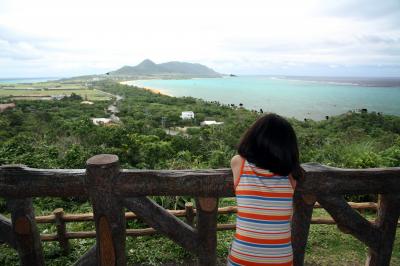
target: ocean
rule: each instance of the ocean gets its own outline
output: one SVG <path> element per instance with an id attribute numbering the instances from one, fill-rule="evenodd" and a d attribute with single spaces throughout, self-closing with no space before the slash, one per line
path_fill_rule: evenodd
<path id="1" fill-rule="evenodd" d="M 366 109 L 370 112 L 377 112 L 400 116 L 400 78 L 360 78 L 306 77 L 282 77 L 260 76 L 241 76 L 236 77 L 190 79 L 180 80 L 136 80 L 127 82 L 128 85 L 156 89 L 166 94 L 178 97 L 189 96 L 210 101 L 218 101 L 224 104 L 242 104 L 244 108 L 257 111 L 261 109 L 265 112 L 274 112 L 286 117 L 293 117 L 301 120 L 305 118 L 316 120 L 325 119 L 326 116 L 338 115 L 350 111 Z"/>
<path id="2" fill-rule="evenodd" d="M 39 77 L 37 78 L 0 78 L 0 84 L 9 83 L 15 84 L 16 83 L 32 83 L 43 82 L 55 80 L 61 79 L 58 77 Z"/>

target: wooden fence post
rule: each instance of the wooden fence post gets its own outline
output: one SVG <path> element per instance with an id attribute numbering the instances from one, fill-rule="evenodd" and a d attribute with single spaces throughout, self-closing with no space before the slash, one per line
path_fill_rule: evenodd
<path id="1" fill-rule="evenodd" d="M 94 244 L 91 248 L 74 263 L 73 266 L 98 266 L 99 264 L 97 260 L 96 254 L 97 250 L 97 244 Z"/>
<path id="2" fill-rule="evenodd" d="M 0 214 L 0 243 L 5 243 L 9 245 L 11 247 L 15 249 L 17 248 L 14 237 L 11 220 L 7 219 L 7 218 Z"/>
<path id="3" fill-rule="evenodd" d="M 44 265 L 44 260 L 39 232 L 36 225 L 35 217 L 31 198 L 26 198 L 22 199 L 7 199 L 7 206 L 11 214 L 12 227 L 14 234 L 14 238 L 19 256 L 20 261 L 21 265 L 25 266 L 35 266 Z"/>
<path id="4" fill-rule="evenodd" d="M 180 245 L 188 251 L 195 253 L 198 251 L 198 238 L 196 230 L 164 209 L 152 200 L 147 197 L 133 197 L 131 198 L 125 198 L 123 201 L 125 207 L 136 214 L 143 221 L 149 226 L 166 236 Z"/>
<path id="5" fill-rule="evenodd" d="M 57 230 L 57 237 L 60 247 L 62 250 L 64 255 L 68 255 L 70 251 L 70 247 L 68 239 L 66 237 L 66 225 L 64 219 L 63 221 L 64 211 L 62 208 L 58 208 L 53 211 L 53 213 L 55 217 L 55 222 Z"/>
<path id="6" fill-rule="evenodd" d="M 209 266 L 216 265 L 216 253 L 217 237 L 216 233 L 217 223 L 218 198 L 202 198 L 200 197 L 196 199 L 197 220 L 197 224 L 199 244 L 199 265 L 204 266 Z"/>
<path id="7" fill-rule="evenodd" d="M 381 266 L 390 265 L 391 258 L 398 220 L 400 215 L 400 196 L 391 194 L 383 194 L 379 196 L 378 209 L 377 218 L 375 223 L 375 227 L 379 229 L 381 234 L 381 242 L 377 250 L 373 250 L 372 248 L 369 248 L 369 252 L 367 258 L 366 265 L 371 266 Z"/>
<path id="8" fill-rule="evenodd" d="M 305 252 L 309 231 L 312 215 L 314 205 L 316 201 L 316 197 L 313 195 L 304 195 L 299 191 L 296 190 L 294 194 L 293 212 L 292 223 L 292 236 L 293 258 L 293 266 L 300 266 L 304 265 Z"/>
<path id="9" fill-rule="evenodd" d="M 125 214 L 120 200 L 113 194 L 113 185 L 120 172 L 119 165 L 119 158 L 115 155 L 102 154 L 92 157 L 87 161 L 86 176 L 86 185 L 93 208 L 94 218 L 96 229 L 97 252 L 96 250 L 98 265 L 105 266 L 118 265 L 126 265 L 125 243 L 126 229 Z"/>
<path id="10" fill-rule="evenodd" d="M 185 215 L 187 224 L 193 227 L 194 223 L 194 218 L 195 216 L 193 207 L 193 203 L 191 202 L 186 202 L 185 205 Z"/>

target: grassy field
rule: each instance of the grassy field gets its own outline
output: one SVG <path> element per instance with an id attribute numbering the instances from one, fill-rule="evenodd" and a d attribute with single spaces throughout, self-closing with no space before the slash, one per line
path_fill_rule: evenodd
<path id="1" fill-rule="evenodd" d="M 364 265 L 367 252 L 367 248 L 360 242 L 350 235 L 343 234 L 337 229 L 335 225 L 311 225 L 306 254 L 306 265 L 358 265 Z M 126 248 L 128 261 L 128 265 L 194 265 L 195 257 L 181 248 L 170 240 L 157 234 L 156 236 L 128 237 L 126 243 Z M 75 261 L 88 249 L 94 244 L 94 239 L 84 239 L 80 240 L 70 240 L 72 248 L 71 254 L 67 256 L 63 256 L 57 242 L 44 242 L 43 244 L 45 257 L 47 265 L 70 265 Z M 218 265 L 226 265 L 226 259 L 233 237 L 234 231 L 218 232 L 218 244 L 217 249 L 218 261 Z M 5 245 L 0 245 L 0 265 L 18 265 L 18 260 L 17 253 Z M 73 231 L 94 230 L 93 223 L 86 222 L 84 223 L 67 223 L 67 231 Z M 395 244 L 392 257 L 391 265 L 400 265 L 400 232 L 397 232 Z M 229 215 L 221 215 L 217 218 L 219 223 L 231 223 L 235 221 L 235 215 L 231 214 Z M 55 226 L 42 224 L 39 226 L 41 233 L 55 233 Z M 330 217 L 323 209 L 315 209 L 313 216 L 315 218 Z M 141 228 L 145 226 L 141 221 L 128 221 L 128 228 Z M 91 210 L 89 204 L 85 204 L 80 208 L 80 212 Z M 224 206 L 234 204 L 233 200 L 225 200 L 219 205 Z M 372 212 L 366 215 L 368 219 L 373 219 L 374 215 Z"/>
<path id="2" fill-rule="evenodd" d="M 62 89 L 48 90 L 32 90 L 0 89 L 0 97 L 11 97 L 17 99 L 25 99 L 29 100 L 36 99 L 40 99 L 43 97 L 49 97 L 57 95 L 64 95 L 69 96 L 73 93 L 79 95 L 84 99 L 92 101 L 96 101 L 109 100 L 110 96 L 100 91 L 91 89 L 70 89 L 66 90 Z"/>
<path id="3" fill-rule="evenodd" d="M 26 83 L 0 83 L 0 89 L 52 89 L 50 90 L 59 89 L 73 89 L 86 88 L 85 83 L 81 82 L 71 83 L 62 82 L 54 81 L 50 81 L 48 82 Z"/>
<path id="4" fill-rule="evenodd" d="M 70 83 L 56 82 L 52 82 L 31 83 L 27 84 L 0 84 L 0 98 L 5 97 L 10 97 L 16 99 L 40 99 L 44 97 L 49 97 L 57 95 L 64 95 L 69 96 L 73 93 L 79 95 L 84 99 L 92 101 L 110 100 L 110 95 L 101 91 L 95 89 L 89 88 L 83 83 Z"/>

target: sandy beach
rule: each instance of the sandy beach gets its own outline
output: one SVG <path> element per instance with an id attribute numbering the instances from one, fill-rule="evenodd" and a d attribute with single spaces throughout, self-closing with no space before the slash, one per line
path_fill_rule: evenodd
<path id="1" fill-rule="evenodd" d="M 145 87 L 141 85 L 137 84 L 135 80 L 130 80 L 132 81 L 123 81 L 119 83 L 121 84 L 131 86 L 135 86 L 152 92 L 152 93 L 165 95 L 168 96 L 173 97 L 172 95 L 167 93 L 161 89 L 157 88 L 149 87 Z"/>

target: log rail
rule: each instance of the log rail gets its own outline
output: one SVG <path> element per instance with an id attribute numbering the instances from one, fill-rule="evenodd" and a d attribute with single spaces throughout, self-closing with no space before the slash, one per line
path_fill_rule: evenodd
<path id="1" fill-rule="evenodd" d="M 49 215 L 35 217 L 36 223 L 41 224 L 53 223 L 57 224 L 57 234 L 41 234 L 40 237 L 42 241 L 59 241 L 61 249 L 66 253 L 68 253 L 70 248 L 67 239 L 79 239 L 92 238 L 96 237 L 96 231 L 68 232 L 64 229 L 67 222 L 93 222 L 94 218 L 93 213 L 66 214 L 62 208 L 58 208 Z M 184 217 L 186 223 L 192 226 L 197 210 L 193 208 L 193 204 L 191 202 L 187 202 L 185 206 L 185 210 L 166 210 L 171 214 L 177 217 Z M 376 211 L 378 205 L 374 202 L 364 202 L 358 203 L 352 202 L 348 202 L 351 208 L 357 210 L 362 214 L 367 210 Z M 153 235 L 158 233 L 154 228 L 143 228 L 139 229 L 126 229 L 126 235 L 134 237 L 138 236 Z M 335 220 L 328 218 L 311 218 L 311 224 L 335 225 L 336 224 Z M 236 206 L 229 206 L 218 208 L 218 215 L 234 214 L 238 211 Z M 235 230 L 236 226 L 235 224 L 217 224 L 217 231 L 231 230 Z M 125 220 L 135 220 L 139 218 L 135 213 L 129 212 L 125 212 Z M 313 209 L 322 208 L 320 204 L 316 203 Z M 59 229 L 59 224 L 63 225 L 60 231 Z M 372 223 L 376 223 L 374 220 L 368 220 Z M 398 227 L 400 227 L 400 222 L 398 222 Z"/>
<path id="2" fill-rule="evenodd" d="M 93 217 L 96 229 L 96 244 L 77 261 L 75 265 L 126 265 L 125 236 L 137 233 L 130 229 L 126 230 L 126 216 L 123 211 L 124 207 L 133 212 L 154 229 L 147 229 L 148 234 L 156 232 L 166 235 L 187 250 L 198 256 L 200 265 L 216 265 L 216 229 L 231 229 L 233 225 L 217 225 L 218 198 L 234 196 L 232 174 L 229 169 L 206 170 L 120 170 L 117 156 L 104 154 L 94 156 L 87 161 L 87 169 L 66 170 L 56 169 L 34 169 L 18 165 L 6 165 L 0 167 L 0 197 L 6 197 L 11 217 L 11 221 L 0 215 L 0 239 L 18 251 L 21 265 L 44 265 L 40 236 L 37 229 L 31 197 L 53 197 L 88 196 L 93 207 Z M 314 205 L 317 201 L 332 217 L 341 231 L 352 234 L 369 248 L 366 265 L 389 265 L 397 225 L 400 213 L 400 167 L 392 168 L 358 169 L 343 169 L 308 163 L 302 165 L 305 171 L 304 177 L 299 180 L 294 197 L 294 210 L 292 226 L 292 244 L 294 252 L 294 265 L 304 265 L 304 254 Z M 187 196 L 196 197 L 196 226 L 192 221 L 184 222 L 146 197 L 156 195 Z M 376 222 L 372 223 L 353 210 L 344 199 L 343 194 L 379 194 Z M 58 210 L 53 217 L 57 226 L 57 233 L 66 237 L 57 239 L 66 251 L 69 248 L 67 239 L 77 232 L 65 233 L 65 223 L 69 217 Z"/>

